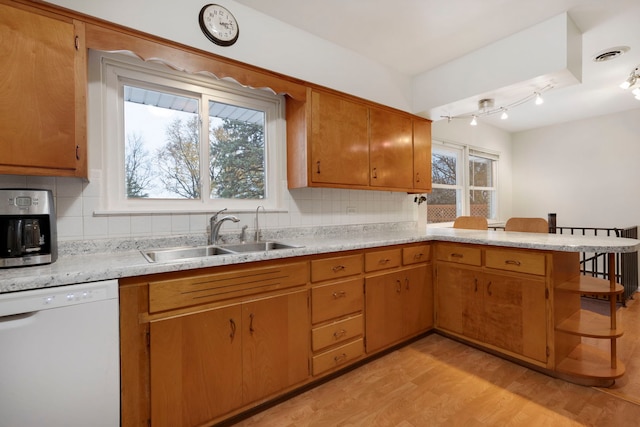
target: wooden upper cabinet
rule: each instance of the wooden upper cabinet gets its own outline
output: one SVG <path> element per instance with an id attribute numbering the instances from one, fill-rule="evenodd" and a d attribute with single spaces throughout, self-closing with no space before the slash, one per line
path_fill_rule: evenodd
<path id="1" fill-rule="evenodd" d="M 368 126 L 368 110 L 366 106 L 332 94 L 313 91 L 311 97 L 311 171 L 311 181 L 315 183 L 344 184 L 356 186 L 367 186 L 369 182 L 368 171 L 369 167 Z"/>
<path id="2" fill-rule="evenodd" d="M 413 189 L 413 157 L 412 134 L 412 119 L 406 115 L 376 108 L 370 108 L 370 166 L 371 170 L 370 181 L 371 186 L 376 187 Z"/>
<path id="3" fill-rule="evenodd" d="M 416 192 L 430 192 L 432 189 L 432 177 L 431 172 L 432 160 L 431 147 L 432 143 L 431 134 L 431 122 L 424 120 L 413 119 L 413 126 L 413 187 Z"/>
<path id="4" fill-rule="evenodd" d="M 86 154 L 86 51 L 84 47 L 83 24 L 77 21 L 23 6 L 11 7 L 3 1 L 0 5 L 0 66 L 2 73 L 0 81 L 0 174 L 75 176 L 87 177 Z"/>
<path id="5" fill-rule="evenodd" d="M 410 114 L 328 90 L 308 88 L 306 100 L 287 98 L 287 176 L 289 188 L 314 187 L 324 187 L 416 192 L 431 191 L 431 121 Z"/>

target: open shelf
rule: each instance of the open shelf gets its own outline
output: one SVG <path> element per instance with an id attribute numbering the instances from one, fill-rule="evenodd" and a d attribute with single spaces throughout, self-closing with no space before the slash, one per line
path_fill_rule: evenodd
<path id="1" fill-rule="evenodd" d="M 557 371 L 589 379 L 615 379 L 621 377 L 625 371 L 625 367 L 623 363 L 617 359 L 615 361 L 615 368 L 611 367 L 611 356 L 609 352 L 600 349 L 586 344 L 579 344 L 569 355 L 559 362 L 556 366 Z"/>
<path id="2" fill-rule="evenodd" d="M 602 315 L 586 310 L 578 310 L 576 313 L 561 322 L 556 326 L 556 330 L 575 335 L 596 338 L 609 339 L 621 337 L 624 331 L 619 327 L 611 330 L 611 317 Z M 616 321 L 616 325 L 622 324 L 620 321 L 621 313 L 614 313 L 617 317 Z"/>
<path id="3" fill-rule="evenodd" d="M 622 294 L 624 291 L 624 287 L 616 282 L 613 290 L 612 290 L 608 279 L 599 278 L 590 276 L 579 275 L 557 286 L 556 289 L 559 290 L 573 293 L 589 295 L 613 295 Z"/>

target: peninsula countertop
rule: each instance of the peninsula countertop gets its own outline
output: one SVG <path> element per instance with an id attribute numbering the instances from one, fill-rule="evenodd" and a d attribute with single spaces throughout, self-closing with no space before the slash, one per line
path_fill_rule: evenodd
<path id="1" fill-rule="evenodd" d="M 640 240 L 626 238 L 514 232 L 466 230 L 449 228 L 428 227 L 423 229 L 363 232 L 324 236 L 300 236 L 272 239 L 297 246 L 289 249 L 212 256 L 168 262 L 149 263 L 139 251 L 147 248 L 143 239 L 135 249 L 97 253 L 62 255 L 54 263 L 47 265 L 6 269 L 0 270 L 0 293 L 19 291 L 112 279 L 217 266 L 360 249 L 419 242 L 442 241 L 539 250 L 573 252 L 622 253 L 638 251 Z"/>

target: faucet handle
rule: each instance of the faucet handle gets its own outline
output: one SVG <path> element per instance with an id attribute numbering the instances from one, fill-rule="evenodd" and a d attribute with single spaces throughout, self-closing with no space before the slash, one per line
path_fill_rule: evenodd
<path id="1" fill-rule="evenodd" d="M 223 212 L 224 212 L 228 209 L 226 208 L 224 208 L 218 211 L 212 216 L 211 221 L 213 222 L 217 221 L 218 216 Z"/>

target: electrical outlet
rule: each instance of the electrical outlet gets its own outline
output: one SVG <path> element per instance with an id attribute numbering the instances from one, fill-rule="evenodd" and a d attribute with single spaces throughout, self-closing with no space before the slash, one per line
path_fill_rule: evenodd
<path id="1" fill-rule="evenodd" d="M 356 207 L 352 206 L 347 206 L 346 210 L 346 214 L 349 215 L 355 215 L 356 213 Z"/>

